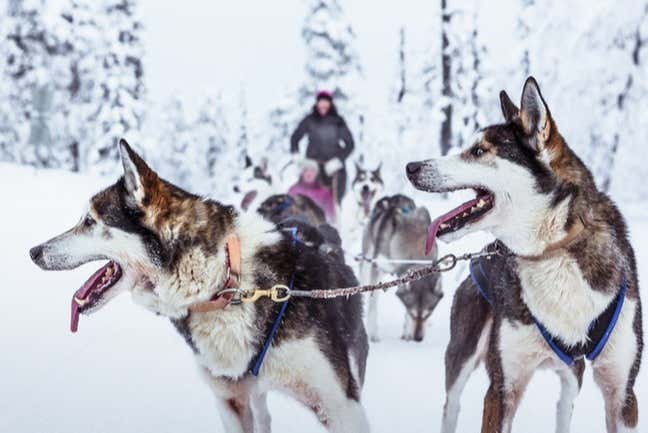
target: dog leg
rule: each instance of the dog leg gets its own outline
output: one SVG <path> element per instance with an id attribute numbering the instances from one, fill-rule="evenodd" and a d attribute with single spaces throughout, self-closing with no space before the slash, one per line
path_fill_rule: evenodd
<path id="1" fill-rule="evenodd" d="M 264 393 L 258 394 L 252 394 L 250 397 L 250 402 L 254 420 L 254 433 L 271 433 L 271 416 L 267 406 L 267 393 Z"/>
<path id="2" fill-rule="evenodd" d="M 449 344 L 446 350 L 445 360 L 446 378 L 446 399 L 444 408 L 441 433 L 453 433 L 456 431 L 458 415 L 460 410 L 460 399 L 464 388 L 473 372 L 479 365 L 486 349 L 492 321 L 488 321 L 484 325 L 476 345 L 470 339 L 471 336 L 464 336 L 453 333 Z"/>
<path id="3" fill-rule="evenodd" d="M 379 342 L 380 338 L 378 328 L 378 301 L 379 295 L 378 290 L 368 295 L 369 297 L 367 320 L 368 334 L 371 342 Z"/>
<path id="4" fill-rule="evenodd" d="M 378 305 L 379 291 L 375 291 L 368 294 L 369 298 L 367 316 L 367 328 L 369 337 L 372 342 L 378 342 L 380 339 L 378 328 Z M 365 280 L 368 284 L 373 284 L 377 282 L 379 274 L 378 269 L 372 265 L 365 266 L 367 277 Z"/>
<path id="5" fill-rule="evenodd" d="M 334 433 L 367 433 L 370 431 L 367 417 L 363 407 L 359 402 L 344 397 L 344 401 L 324 401 L 323 405 L 332 409 L 327 409 L 327 421 L 323 423 L 329 432 Z"/>
<path id="6" fill-rule="evenodd" d="M 534 325 L 520 326 L 515 326 L 504 319 L 497 328 L 493 326 L 490 339 L 486 366 L 491 382 L 484 404 L 484 415 L 482 423 L 482 433 L 511 433 L 512 423 L 519 404 L 533 373 L 545 357 L 537 354 L 535 348 L 542 344 L 538 331 Z"/>
<path id="7" fill-rule="evenodd" d="M 403 333 L 401 337 L 403 340 L 407 341 L 411 341 L 414 337 L 414 322 L 409 314 L 406 310 L 405 315 L 403 330 Z"/>
<path id="8" fill-rule="evenodd" d="M 585 367 L 585 362 L 581 359 L 574 363 L 573 367 L 567 368 L 562 368 L 556 371 L 560 378 L 561 386 L 560 398 L 557 404 L 556 421 L 556 433 L 569 433 L 574 405 L 574 401 L 578 394 L 582 383 L 583 372 Z"/>
<path id="9" fill-rule="evenodd" d="M 217 398 L 217 405 L 225 431 L 229 433 L 254 433 L 254 421 L 253 416 L 248 399 L 233 397 L 228 399 Z"/>
<path id="10" fill-rule="evenodd" d="M 456 431 L 458 415 L 460 408 L 460 400 L 462 392 L 471 374 L 482 360 L 489 345 L 489 341 L 492 330 L 492 313 L 489 305 L 480 295 L 471 278 L 466 278 L 455 292 L 451 309 L 450 322 L 450 339 L 445 354 L 445 382 L 446 394 L 441 431 L 445 433 L 452 433 Z"/>
<path id="11" fill-rule="evenodd" d="M 225 431 L 229 433 L 254 433 L 254 416 L 251 409 L 250 402 L 250 394 L 247 387 L 243 384 L 232 384 L 225 381 L 218 377 L 214 377 L 206 368 L 200 368 L 201 375 L 215 395 L 216 403 Z"/>
<path id="12" fill-rule="evenodd" d="M 634 300 L 626 299 L 621 314 L 606 346 L 593 363 L 595 381 L 601 390 L 605 403 L 607 433 L 617 433 L 638 432 L 638 403 L 633 389 L 641 360 L 642 342 L 641 333 L 641 315 L 640 308 Z"/>

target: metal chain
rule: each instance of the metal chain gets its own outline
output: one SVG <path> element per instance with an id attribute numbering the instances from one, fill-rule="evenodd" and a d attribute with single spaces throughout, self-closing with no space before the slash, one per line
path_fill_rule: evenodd
<path id="1" fill-rule="evenodd" d="M 379 290 L 384 290 L 424 278 L 435 273 L 440 273 L 449 271 L 453 269 L 459 261 L 468 261 L 475 258 L 486 257 L 490 257 L 502 254 L 499 248 L 493 251 L 482 251 L 474 253 L 466 253 L 459 256 L 452 254 L 448 254 L 433 262 L 432 265 L 408 271 L 396 279 L 369 285 L 361 285 L 343 288 L 304 290 L 298 290 L 292 289 L 288 290 L 283 294 L 282 299 L 287 299 L 291 297 L 302 297 L 316 299 L 330 299 L 340 297 L 348 297 L 357 294 Z"/>

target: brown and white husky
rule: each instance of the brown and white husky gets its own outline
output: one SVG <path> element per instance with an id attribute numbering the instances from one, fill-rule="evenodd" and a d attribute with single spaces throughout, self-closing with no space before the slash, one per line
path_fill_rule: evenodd
<path id="1" fill-rule="evenodd" d="M 591 173 L 569 147 L 559 132 L 535 80 L 530 77 L 525 83 L 519 109 L 503 91 L 500 96 L 505 122 L 482 129 L 480 138 L 468 149 L 457 155 L 407 164 L 407 176 L 417 189 L 435 193 L 442 193 L 463 189 L 474 189 L 476 198 L 436 219 L 429 228 L 428 247 L 432 246 L 436 237 L 449 241 L 478 230 L 486 230 L 496 237 L 506 255 L 496 258 L 484 272 L 486 289 L 468 278 L 456 293 L 452 311 L 451 338 L 446 355 L 446 400 L 443 424 L 443 432 L 455 431 L 461 392 L 471 372 L 484 360 L 491 382 L 484 401 L 482 432 L 510 432 L 516 409 L 535 369 L 543 367 L 554 369 L 561 377 L 562 391 L 558 407 L 557 432 L 569 431 L 573 401 L 580 388 L 585 356 L 591 360 L 594 377 L 604 396 L 607 433 L 638 431 L 638 405 L 633 389 L 639 369 L 643 344 L 641 310 L 635 256 L 629 241 L 624 219 L 610 198 L 598 190 Z"/>
<path id="2" fill-rule="evenodd" d="M 361 297 L 320 302 L 299 297 L 281 304 L 264 297 L 257 302 L 236 304 L 228 287 L 240 290 L 267 289 L 277 284 L 291 284 L 300 289 L 340 287 L 358 284 L 352 270 L 333 254 L 327 254 L 299 239 L 299 232 L 281 230 L 255 213 L 240 214 L 232 207 L 188 193 L 162 179 L 122 140 L 119 146 L 125 174 L 114 184 L 92 197 L 87 211 L 76 226 L 58 236 L 31 249 L 30 254 L 36 264 L 47 271 L 71 269 L 91 261 L 108 260 L 75 294 L 72 303 L 72 330 L 77 329 L 79 313 L 90 314 L 122 292 L 130 292 L 136 302 L 155 313 L 169 317 L 194 353 L 205 380 L 214 392 L 226 432 L 270 432 L 270 415 L 266 406 L 266 393 L 273 389 L 290 394 L 311 409 L 330 432 L 367 432 L 368 424 L 360 399 L 368 349 L 368 341 L 362 321 Z M 262 365 L 258 362 L 265 342 L 272 341 Z M 276 323 L 278 327 L 273 339 L 269 337 Z"/>

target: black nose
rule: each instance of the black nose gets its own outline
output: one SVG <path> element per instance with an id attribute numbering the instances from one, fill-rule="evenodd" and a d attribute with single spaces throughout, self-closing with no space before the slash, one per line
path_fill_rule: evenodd
<path id="1" fill-rule="evenodd" d="M 42 245 L 38 245 L 38 246 L 31 248 L 29 252 L 32 261 L 36 262 L 42 258 L 43 252 L 43 247 Z"/>
<path id="2" fill-rule="evenodd" d="M 406 171 L 408 175 L 413 175 L 417 173 L 421 170 L 422 164 L 423 163 L 417 162 L 409 162 L 406 167 Z"/>
<path id="3" fill-rule="evenodd" d="M 362 189 L 363 192 L 369 192 L 369 188 L 368 185 L 364 185 Z"/>

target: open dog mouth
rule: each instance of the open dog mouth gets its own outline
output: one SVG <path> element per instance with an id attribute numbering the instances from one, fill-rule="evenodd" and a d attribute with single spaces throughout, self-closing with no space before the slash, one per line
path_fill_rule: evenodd
<path id="1" fill-rule="evenodd" d="M 92 275 L 75 293 L 72 299 L 71 306 L 71 318 L 70 329 L 74 334 L 78 329 L 79 317 L 80 313 L 86 313 L 90 312 L 103 303 L 106 292 L 118 282 L 122 276 L 122 269 L 115 261 L 110 261 Z"/>
<path id="2" fill-rule="evenodd" d="M 376 191 L 377 190 L 363 189 L 361 191 L 361 203 L 364 213 L 368 216 L 371 210 L 370 207 L 371 207 L 371 203 L 375 195 Z"/>
<path id="3" fill-rule="evenodd" d="M 436 218 L 429 227 L 426 242 L 426 255 L 433 249 L 437 237 L 459 230 L 468 224 L 476 222 L 485 216 L 494 207 L 494 195 L 489 191 L 480 187 L 464 187 L 441 192 L 446 192 L 464 189 L 473 189 L 476 193 L 476 197 L 466 202 L 446 213 Z"/>

